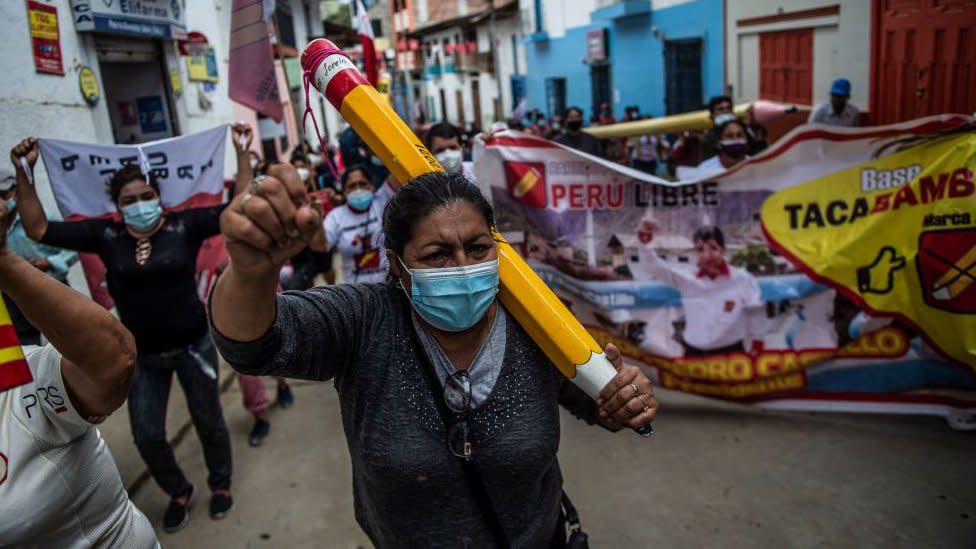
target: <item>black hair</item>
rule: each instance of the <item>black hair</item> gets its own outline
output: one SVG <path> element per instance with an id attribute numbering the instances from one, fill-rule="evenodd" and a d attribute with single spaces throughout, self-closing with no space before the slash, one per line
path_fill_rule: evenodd
<path id="1" fill-rule="evenodd" d="M 367 167 L 362 164 L 353 164 L 345 169 L 341 174 L 340 179 L 344 189 L 350 176 L 357 171 L 363 174 L 366 179 L 371 183 L 375 184 Z"/>
<path id="2" fill-rule="evenodd" d="M 709 100 L 708 109 L 710 113 L 714 114 L 715 109 L 720 103 L 727 102 L 731 104 L 732 100 L 730 96 L 724 95 L 714 96 Z"/>
<path id="3" fill-rule="evenodd" d="M 461 139 L 461 134 L 458 128 L 446 121 L 442 121 L 430 127 L 427 131 L 424 137 L 424 144 L 429 150 L 435 137 L 447 139 L 457 138 L 460 145 Z"/>
<path id="4" fill-rule="evenodd" d="M 113 174 L 108 180 L 106 184 L 107 192 L 113 203 L 117 204 L 122 188 L 133 181 L 143 180 L 147 183 L 156 191 L 157 195 L 161 194 L 158 182 L 153 174 L 143 174 L 142 169 L 138 166 L 133 164 L 129 164 L 124 166 Z"/>
<path id="5" fill-rule="evenodd" d="M 303 161 L 306 166 L 311 166 L 311 163 L 306 155 L 303 154 L 300 150 L 296 149 L 291 155 L 289 160 L 289 164 L 294 164 L 295 161 L 299 160 Z"/>
<path id="6" fill-rule="evenodd" d="M 584 111 L 580 108 L 576 106 L 569 106 L 564 112 L 564 118 L 569 117 L 567 116 L 571 113 L 569 112 L 575 111 L 579 113 L 581 118 L 584 118 Z"/>
<path id="7" fill-rule="evenodd" d="M 385 247 L 401 257 L 408 241 L 412 238 L 415 225 L 433 211 L 462 201 L 466 202 L 483 216 L 488 227 L 494 228 L 494 216 L 492 207 L 477 187 L 461 174 L 450 174 L 442 172 L 431 172 L 413 179 L 392 197 L 384 210 L 383 225 L 385 236 Z"/>
<path id="8" fill-rule="evenodd" d="M 712 240 L 724 249 L 725 245 L 724 235 L 720 228 L 716 226 L 703 226 L 696 230 L 692 239 L 694 243 L 702 242 Z"/>
<path id="9" fill-rule="evenodd" d="M 715 135 L 720 139 L 725 130 L 729 125 L 736 124 L 740 126 L 743 132 L 747 139 L 749 138 L 749 131 L 747 126 L 744 121 L 739 118 L 734 118 L 725 122 L 718 126 L 715 130 Z"/>

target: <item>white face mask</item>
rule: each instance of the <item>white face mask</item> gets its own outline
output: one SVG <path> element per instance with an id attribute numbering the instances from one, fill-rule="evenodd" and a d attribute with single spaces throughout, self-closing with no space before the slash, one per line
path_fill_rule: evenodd
<path id="1" fill-rule="evenodd" d="M 310 172 L 307 168 L 302 167 L 298 167 L 297 170 L 298 175 L 302 181 L 306 181 L 309 178 Z"/>
<path id="2" fill-rule="evenodd" d="M 457 149 L 446 149 L 437 154 L 435 157 L 444 168 L 447 173 L 461 173 L 462 169 L 463 156 L 461 151 Z"/>

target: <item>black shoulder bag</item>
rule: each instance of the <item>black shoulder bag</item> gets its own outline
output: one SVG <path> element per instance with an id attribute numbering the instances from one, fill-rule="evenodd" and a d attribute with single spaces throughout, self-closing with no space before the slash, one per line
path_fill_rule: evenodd
<path id="1" fill-rule="evenodd" d="M 472 460 L 458 457 L 467 482 L 480 512 L 484 517 L 496 547 L 500 549 L 507 549 L 511 547 L 488 495 L 478 467 Z M 422 370 L 447 433 L 450 429 L 450 417 L 452 413 L 448 408 L 441 395 L 442 389 L 428 357 L 415 331 L 410 331 L 423 363 Z M 565 519 L 565 527 L 570 531 L 563 547 L 567 549 L 589 549 L 588 536 L 582 529 L 578 514 L 568 496 L 563 490 L 561 502 L 563 515 Z"/>

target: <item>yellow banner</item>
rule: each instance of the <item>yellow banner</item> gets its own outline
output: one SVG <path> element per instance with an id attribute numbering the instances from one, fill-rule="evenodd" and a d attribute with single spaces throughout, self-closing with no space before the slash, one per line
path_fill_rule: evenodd
<path id="1" fill-rule="evenodd" d="M 898 145 L 906 149 L 826 176 L 781 190 L 766 200 L 762 210 L 763 227 L 771 240 L 786 254 L 805 268 L 810 276 L 830 284 L 876 316 L 893 316 L 917 328 L 931 344 L 950 357 L 976 369 L 976 186 L 973 175 L 976 170 L 976 134 L 970 132 L 910 139 Z"/>

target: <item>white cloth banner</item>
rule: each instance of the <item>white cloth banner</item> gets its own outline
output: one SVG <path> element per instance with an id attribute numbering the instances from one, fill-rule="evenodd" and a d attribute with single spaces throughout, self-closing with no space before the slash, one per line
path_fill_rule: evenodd
<path id="1" fill-rule="evenodd" d="M 217 195 L 223 192 L 223 165 L 227 126 L 222 125 L 202 132 L 135 145 L 102 145 L 43 138 L 39 140 L 41 153 L 58 207 L 65 219 L 98 217 L 115 213 L 117 209 L 106 192 L 106 181 L 122 166 L 130 164 L 141 165 L 144 171 L 153 174 L 159 183 L 162 205 L 167 208 L 180 207 L 198 195 Z"/>

